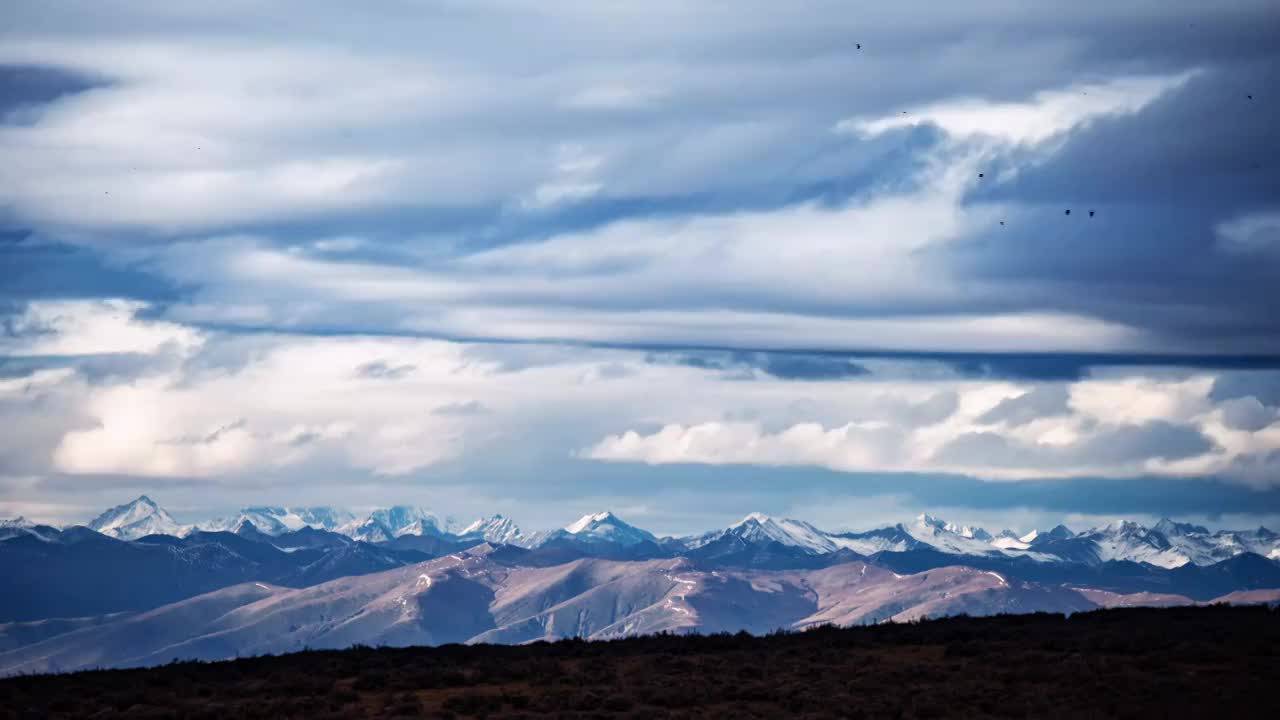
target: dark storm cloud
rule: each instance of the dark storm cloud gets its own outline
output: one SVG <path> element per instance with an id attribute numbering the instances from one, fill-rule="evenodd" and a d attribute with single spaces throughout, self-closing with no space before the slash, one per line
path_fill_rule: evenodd
<path id="1" fill-rule="evenodd" d="M 1280 57 L 1210 68 L 1134 115 L 1101 119 L 1071 136 L 1048 161 L 1025 168 L 1011 181 L 986 185 L 970 197 L 973 202 L 996 201 L 1019 205 L 1005 227 L 947 251 L 961 276 L 1017 282 L 1032 289 L 1019 302 L 1045 305 L 1146 328 L 1160 336 L 1202 340 L 1205 347 L 1220 341 L 1241 352 L 1280 336 L 1280 317 L 1272 311 L 1280 281 L 1280 256 L 1266 252 L 1234 252 L 1224 246 L 1218 227 L 1232 219 L 1252 213 L 1274 212 L 1278 208 L 1274 187 L 1280 187 L 1280 137 L 1273 118 L 1280 115 L 1280 95 L 1255 89 L 1280 85 Z M 1065 218 L 1064 207 L 1075 211 Z"/>

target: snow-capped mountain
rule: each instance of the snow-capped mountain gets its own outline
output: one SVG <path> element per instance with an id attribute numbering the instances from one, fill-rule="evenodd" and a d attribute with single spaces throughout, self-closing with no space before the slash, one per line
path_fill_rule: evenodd
<path id="1" fill-rule="evenodd" d="M 1087 531 L 1076 537 L 1093 543 L 1099 561 L 1124 560 L 1147 563 L 1166 568 L 1175 568 L 1186 564 L 1192 560 L 1173 545 L 1165 535 L 1132 521 L 1123 521 Z"/>
<path id="2" fill-rule="evenodd" d="M 759 513 L 751 513 L 735 524 L 726 529 L 714 531 L 683 540 L 688 549 L 695 549 L 726 537 L 737 538 L 747 543 L 761 544 L 775 542 L 788 547 L 794 547 L 813 554 L 821 554 L 833 552 L 843 546 L 826 533 L 803 521 L 783 518 L 775 518 Z"/>
<path id="3" fill-rule="evenodd" d="M 526 540 L 518 526 L 511 520 L 499 514 L 479 519 L 462 529 L 459 535 L 463 538 L 477 538 L 495 544 L 524 545 Z"/>
<path id="4" fill-rule="evenodd" d="M 57 529 L 46 525 L 39 525 L 26 519 L 25 517 L 20 516 L 16 518 L 0 520 L 0 541 L 23 535 L 30 535 L 46 541 L 53 541 L 59 533 Z"/>
<path id="5" fill-rule="evenodd" d="M 1050 530 L 1045 532 L 1034 530 L 1019 539 L 1021 539 L 1034 547 L 1054 542 L 1069 540 L 1076 537 L 1076 533 L 1068 528 L 1064 525 L 1059 524 Z"/>
<path id="6" fill-rule="evenodd" d="M 1151 529 L 1164 536 L 1172 548 L 1197 565 L 1207 565 L 1229 558 L 1244 552 L 1251 552 L 1267 557 L 1280 557 L 1280 536 L 1264 528 L 1251 531 L 1235 531 L 1225 530 L 1211 533 L 1207 528 L 1191 524 L 1173 522 L 1165 517 Z"/>
<path id="7" fill-rule="evenodd" d="M 595 556 L 632 557 L 636 547 L 642 557 L 756 558 L 750 562 L 785 563 L 844 551 L 866 556 L 926 549 L 959 557 L 1026 558 L 1039 562 L 1097 565 L 1111 561 L 1131 561 L 1172 569 L 1187 564 L 1206 566 L 1247 553 L 1280 560 L 1280 536 L 1266 529 L 1209 531 L 1206 527 L 1164 519 L 1149 528 L 1129 520 L 1076 533 L 1061 524 L 1048 531 L 1034 530 L 1021 534 L 1006 529 L 995 535 L 980 527 L 950 522 L 925 514 L 907 522 L 862 532 L 828 532 L 801 520 L 752 513 L 730 527 L 688 537 L 660 539 L 605 512 L 590 514 L 560 529 L 525 533 L 509 518 L 497 515 L 482 518 L 461 529 L 420 507 L 399 505 L 360 515 L 330 507 L 249 506 L 233 516 L 195 526 L 199 530 L 236 532 L 247 523 L 265 535 L 278 536 L 305 528 L 339 533 L 358 541 L 382 543 L 413 537 L 432 538 L 444 542 L 415 549 L 433 554 L 435 548 L 479 542 L 541 548 L 549 543 L 563 551 Z M 193 527 L 180 524 L 146 496 L 107 511 L 94 520 L 89 527 L 119 539 L 130 540 L 156 533 L 184 537 Z M 0 540 L 30 533 L 51 541 L 61 531 L 41 525 L 37 533 L 26 520 L 0 522 Z"/>
<path id="8" fill-rule="evenodd" d="M 990 542 L 995 539 L 990 533 L 981 527 L 958 525 L 954 523 L 938 521 L 935 518 L 935 522 L 942 522 L 942 529 L 950 533 L 955 534 L 968 539 L 972 539 L 986 542 Z"/>
<path id="9" fill-rule="evenodd" d="M 335 531 L 357 540 L 367 542 L 386 542 L 403 535 L 430 536 L 442 536 L 446 534 L 439 519 L 433 514 L 421 508 L 403 505 L 375 510 L 366 517 L 355 519 L 341 526 L 337 527 Z"/>
<path id="10" fill-rule="evenodd" d="M 608 511 L 585 515 L 576 521 L 559 530 L 544 535 L 537 544 L 544 545 L 559 540 L 568 540 L 576 544 L 593 545 L 609 545 L 628 547 L 646 543 L 658 543 L 657 538 L 650 533 L 626 523 Z"/>
<path id="11" fill-rule="evenodd" d="M 0 519 L 0 537 L 11 537 L 21 532 L 29 530 L 36 525 L 20 515 L 19 517 L 11 519 Z"/>
<path id="12" fill-rule="evenodd" d="M 1032 555 L 1020 548 L 1006 548 L 992 543 L 993 538 L 986 530 L 955 525 L 927 514 L 918 515 L 911 523 L 900 526 L 905 532 L 920 543 L 949 554 L 978 556 L 997 554 Z"/>
<path id="13" fill-rule="evenodd" d="M 1031 547 L 1030 543 L 1037 537 L 1038 532 L 1034 530 L 1022 536 L 1019 536 L 1011 530 L 1006 529 L 997 534 L 990 542 L 993 546 L 1004 549 L 1025 550 Z"/>
<path id="14" fill-rule="evenodd" d="M 350 512 L 329 507 L 282 507 L 263 506 L 243 508 L 236 515 L 198 525 L 200 529 L 210 531 L 227 531 L 234 532 L 247 521 L 259 531 L 268 535 L 278 535 L 308 527 L 315 529 L 334 531 L 339 527 L 354 520 L 355 516 Z"/>
<path id="15" fill-rule="evenodd" d="M 192 530 L 191 526 L 181 525 L 166 511 L 144 494 L 132 502 L 109 509 L 90 522 L 88 527 L 100 533 L 124 540 L 132 540 L 149 535 L 159 534 L 180 537 L 184 536 Z"/>

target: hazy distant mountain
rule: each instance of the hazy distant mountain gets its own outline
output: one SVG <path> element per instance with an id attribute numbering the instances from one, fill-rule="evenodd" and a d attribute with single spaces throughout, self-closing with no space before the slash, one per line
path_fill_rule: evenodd
<path id="1" fill-rule="evenodd" d="M 111 508 L 101 514 L 89 523 L 88 527 L 105 535 L 124 540 L 131 540 L 150 535 L 161 534 L 181 537 L 188 533 L 192 527 L 182 525 L 173 519 L 170 514 L 145 495 L 129 503 Z"/>
<path id="2" fill-rule="evenodd" d="M 367 542 L 385 542 L 404 535 L 425 536 L 442 536 L 447 534 L 440 520 L 433 514 L 421 508 L 403 505 L 377 510 L 362 518 L 356 518 L 335 529 L 340 533 L 355 539 Z"/>
<path id="3" fill-rule="evenodd" d="M 277 535 L 306 527 L 331 531 L 354 520 L 355 516 L 348 511 L 327 507 L 283 507 L 262 506 L 244 508 L 233 516 L 201 524 L 200 529 L 215 531 L 234 531 L 246 522 L 250 523 L 260 531 L 269 535 Z"/>

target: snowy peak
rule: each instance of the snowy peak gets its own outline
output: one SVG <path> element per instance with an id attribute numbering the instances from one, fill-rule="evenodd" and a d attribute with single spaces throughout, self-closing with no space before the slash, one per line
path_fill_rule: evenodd
<path id="1" fill-rule="evenodd" d="M 1023 554 L 1025 549 L 1020 542 L 1010 543 L 1008 539 L 993 538 L 988 532 L 981 528 L 957 525 L 923 513 L 908 526 L 899 526 L 901 530 L 918 542 L 945 553 L 961 555 Z"/>
<path id="2" fill-rule="evenodd" d="M 1192 558 L 1174 546 L 1164 534 L 1149 529 L 1136 522 L 1126 520 L 1090 530 L 1080 536 L 1094 543 L 1098 559 L 1102 561 L 1119 560 L 1143 562 L 1165 568 L 1175 568 L 1187 564 Z"/>
<path id="3" fill-rule="evenodd" d="M 480 538 L 489 543 L 519 545 L 523 542 L 524 538 L 518 526 L 508 518 L 499 514 L 477 520 L 462 530 L 460 535 L 465 538 Z"/>
<path id="4" fill-rule="evenodd" d="M 1006 529 L 1002 531 L 989 541 L 996 548 L 1006 549 L 1025 550 L 1030 548 L 1030 542 L 1035 539 L 1037 534 L 1035 530 L 1023 536 L 1019 536 L 1011 530 Z"/>
<path id="5" fill-rule="evenodd" d="M 609 511 L 605 511 L 598 513 L 585 515 L 569 525 L 565 526 L 564 530 L 572 534 L 578 534 L 598 526 L 615 522 L 618 519 Z"/>
<path id="6" fill-rule="evenodd" d="M 760 543 L 765 542 L 776 542 L 786 546 L 797 547 L 813 553 L 823 553 L 835 551 L 839 547 L 826 534 L 805 522 L 783 518 L 776 519 L 761 513 L 751 513 L 738 523 L 730 527 L 726 532 L 748 542 Z"/>
<path id="7" fill-rule="evenodd" d="M 439 519 L 433 514 L 421 508 L 404 505 L 377 510 L 370 514 L 369 519 L 382 525 L 389 530 L 393 537 L 398 537 L 402 535 L 439 535 L 443 533 Z"/>
<path id="8" fill-rule="evenodd" d="M 175 536 L 184 536 L 192 528 L 178 524 L 170 514 L 144 494 L 132 502 L 109 509 L 90 522 L 88 527 L 100 533 L 124 540 L 132 540 L 152 534 L 161 534 Z"/>
<path id="9" fill-rule="evenodd" d="M 931 528 L 935 530 L 949 533 L 969 539 L 988 541 L 994 539 L 990 533 L 981 527 L 957 525 L 928 514 L 921 514 L 915 519 L 915 523 L 921 528 Z"/>
<path id="10" fill-rule="evenodd" d="M 385 542 L 401 536 L 433 536 L 440 537 L 446 535 L 438 518 L 433 514 L 421 508 L 403 505 L 375 510 L 366 517 L 355 518 L 344 524 L 334 528 L 334 531 L 359 541 L 370 542 Z"/>
<path id="11" fill-rule="evenodd" d="M 6 540 L 21 535 L 31 535 L 47 541 L 57 534 L 57 530 L 48 526 L 40 526 L 20 516 L 16 518 L 0 520 L 0 540 Z"/>
<path id="12" fill-rule="evenodd" d="M 1076 536 L 1076 533 L 1068 528 L 1064 525 L 1059 524 L 1046 533 L 1038 534 L 1035 540 L 1040 541 L 1067 540 Z"/>
<path id="13" fill-rule="evenodd" d="M 1188 523 L 1181 523 L 1175 522 L 1167 518 L 1163 518 L 1152 528 L 1156 531 L 1159 532 L 1167 537 L 1191 535 L 1206 535 L 1210 534 L 1208 529 L 1201 526 Z"/>
<path id="14" fill-rule="evenodd" d="M 937 530 L 944 530 L 946 526 L 945 521 L 926 513 L 922 513 L 916 517 L 914 521 L 917 526 L 933 528 Z"/>
<path id="15" fill-rule="evenodd" d="M 328 507 L 290 507 L 259 506 L 242 508 L 235 516 L 224 518 L 201 524 L 200 529 L 212 531 L 235 531 L 247 521 L 260 532 L 274 536 L 308 527 L 315 529 L 334 531 L 340 526 L 353 520 L 354 516 L 349 512 Z"/>
<path id="16" fill-rule="evenodd" d="M 553 533 L 548 539 L 569 535 L 576 541 L 603 542 L 627 546 L 648 542 L 657 543 L 657 538 L 649 533 L 626 523 L 609 511 L 586 515 L 565 527 L 558 533 Z"/>

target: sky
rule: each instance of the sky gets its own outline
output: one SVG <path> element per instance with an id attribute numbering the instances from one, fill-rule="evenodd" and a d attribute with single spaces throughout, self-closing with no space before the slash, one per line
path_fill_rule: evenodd
<path id="1" fill-rule="evenodd" d="M 145 492 L 183 520 L 258 504 L 417 505 L 464 520 L 500 512 L 529 528 L 554 527 L 603 508 L 656 532 L 685 533 L 725 525 L 752 511 L 800 517 L 830 529 L 882 526 L 924 511 L 997 529 L 1179 517 L 1218 527 L 1280 526 L 1280 13 L 1271 0 L 1085 0 L 1064 8 L 1001 0 L 967 2 L 390 0 L 375 13 L 338 1 L 184 3 L 9 0 L 0 11 L 0 498 L 0 514 L 69 524 Z"/>

